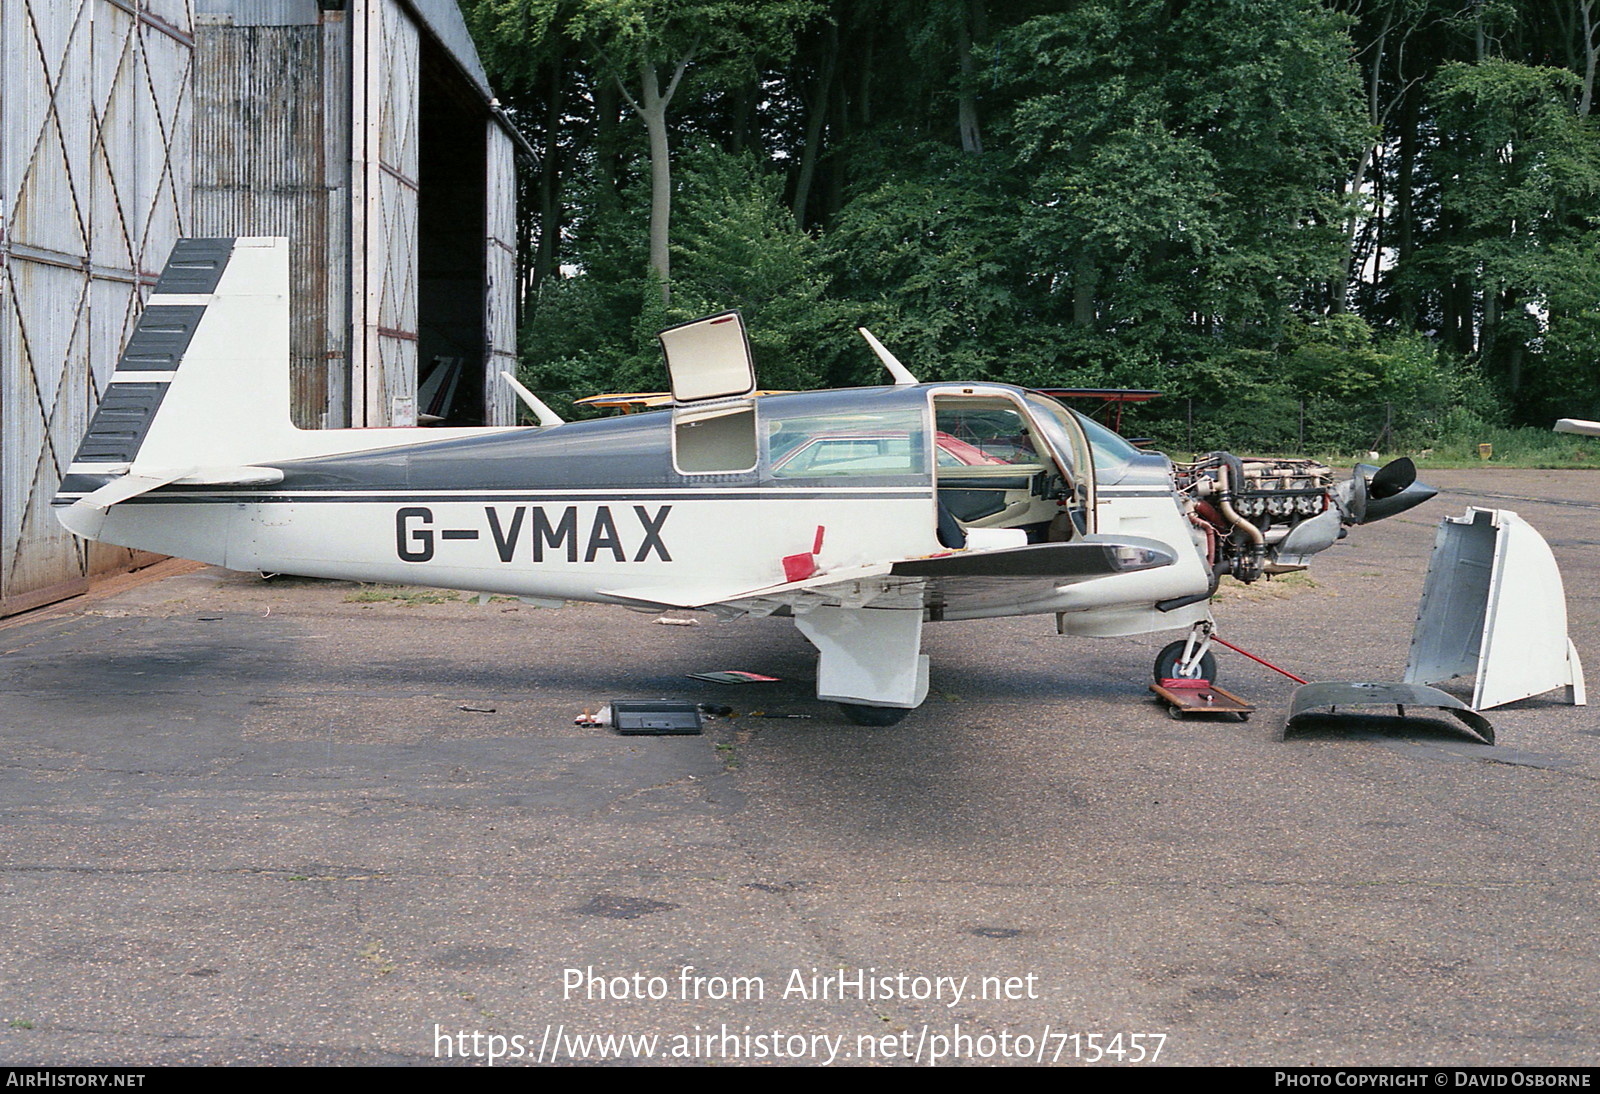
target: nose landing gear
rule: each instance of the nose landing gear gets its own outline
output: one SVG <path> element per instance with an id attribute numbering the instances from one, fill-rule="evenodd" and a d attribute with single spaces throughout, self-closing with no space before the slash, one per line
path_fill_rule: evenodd
<path id="1" fill-rule="evenodd" d="M 1209 619 L 1196 622 L 1187 638 L 1170 643 L 1158 653 L 1154 665 L 1155 682 L 1150 688 L 1166 705 L 1168 717 L 1181 720 L 1190 714 L 1228 714 L 1241 723 L 1247 720 L 1255 708 L 1238 697 L 1215 685 L 1216 669 L 1214 655 L 1211 651 L 1213 624 Z"/>

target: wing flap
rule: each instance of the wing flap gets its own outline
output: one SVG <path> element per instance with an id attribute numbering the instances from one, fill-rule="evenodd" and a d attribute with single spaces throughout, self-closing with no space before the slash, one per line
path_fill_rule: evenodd
<path id="1" fill-rule="evenodd" d="M 698 586 L 669 584 L 600 590 L 605 595 L 638 603 L 668 607 L 697 608 L 761 597 L 776 597 L 807 592 L 816 589 L 888 576 L 892 563 L 880 563 L 825 572 L 801 581 L 754 587 L 706 584 Z"/>

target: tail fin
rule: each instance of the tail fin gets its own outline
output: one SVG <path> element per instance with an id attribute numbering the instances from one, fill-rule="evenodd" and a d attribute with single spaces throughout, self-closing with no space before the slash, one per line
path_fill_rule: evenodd
<path id="1" fill-rule="evenodd" d="M 248 465 L 282 450 L 295 431 L 289 416 L 289 358 L 288 241 L 274 238 L 181 239 L 174 249 L 109 382 L 54 502 L 64 525 L 92 539 L 108 506 L 170 483 L 261 483 L 281 480 L 282 472 Z"/>
<path id="2" fill-rule="evenodd" d="M 287 240 L 278 238 L 184 239 L 175 247 L 120 361 L 75 460 L 75 464 L 119 464 L 168 470 L 242 464 L 282 452 L 294 430 L 289 413 L 289 289 Z"/>
<path id="3" fill-rule="evenodd" d="M 258 485 L 283 481 L 283 470 L 268 465 L 313 457 L 452 439 L 515 427 L 432 429 L 420 434 L 415 428 L 303 430 L 293 426 L 290 409 L 290 320 L 288 239 L 267 237 L 179 240 L 156 284 L 53 503 L 63 524 L 86 538 L 96 538 L 108 507 L 166 485 Z"/>

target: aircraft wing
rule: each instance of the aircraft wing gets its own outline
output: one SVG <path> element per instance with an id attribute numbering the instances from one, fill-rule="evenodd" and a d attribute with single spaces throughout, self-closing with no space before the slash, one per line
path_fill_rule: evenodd
<path id="1" fill-rule="evenodd" d="M 608 595 L 642 604 L 689 608 L 721 607 L 754 614 L 766 614 L 802 603 L 905 608 L 917 606 L 963 610 L 981 605 L 1021 604 L 1049 597 L 1062 586 L 1171 565 L 1178 560 L 1170 547 L 1160 541 L 1131 536 L 1087 536 L 1071 542 L 1037 544 L 987 550 L 965 550 L 825 571 L 805 580 L 758 588 L 672 587 L 607 590 Z"/>
<path id="2" fill-rule="evenodd" d="M 965 552 L 895 563 L 891 570 L 892 577 L 921 579 L 925 605 L 944 611 L 965 613 L 977 609 L 996 609 L 1006 605 L 1021 605 L 1052 597 L 1060 587 L 1174 564 L 1178 559 L 1168 544 L 1131 536 L 1090 536 L 1073 542 L 1040 544 L 980 552 Z"/>

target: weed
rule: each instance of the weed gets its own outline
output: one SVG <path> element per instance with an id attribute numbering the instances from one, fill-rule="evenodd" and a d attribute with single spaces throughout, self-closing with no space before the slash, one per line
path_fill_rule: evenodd
<path id="1" fill-rule="evenodd" d="M 1262 579 L 1250 584 L 1241 583 L 1230 577 L 1224 577 L 1213 599 L 1217 601 L 1250 601 L 1270 599 L 1286 599 L 1320 587 L 1318 582 L 1304 571 L 1295 571 Z"/>
<path id="2" fill-rule="evenodd" d="M 343 601 L 347 603 L 365 603 L 398 602 L 410 606 L 426 604 L 457 602 L 461 601 L 461 594 L 454 591 L 385 584 L 363 584 L 362 587 L 347 594 Z"/>

